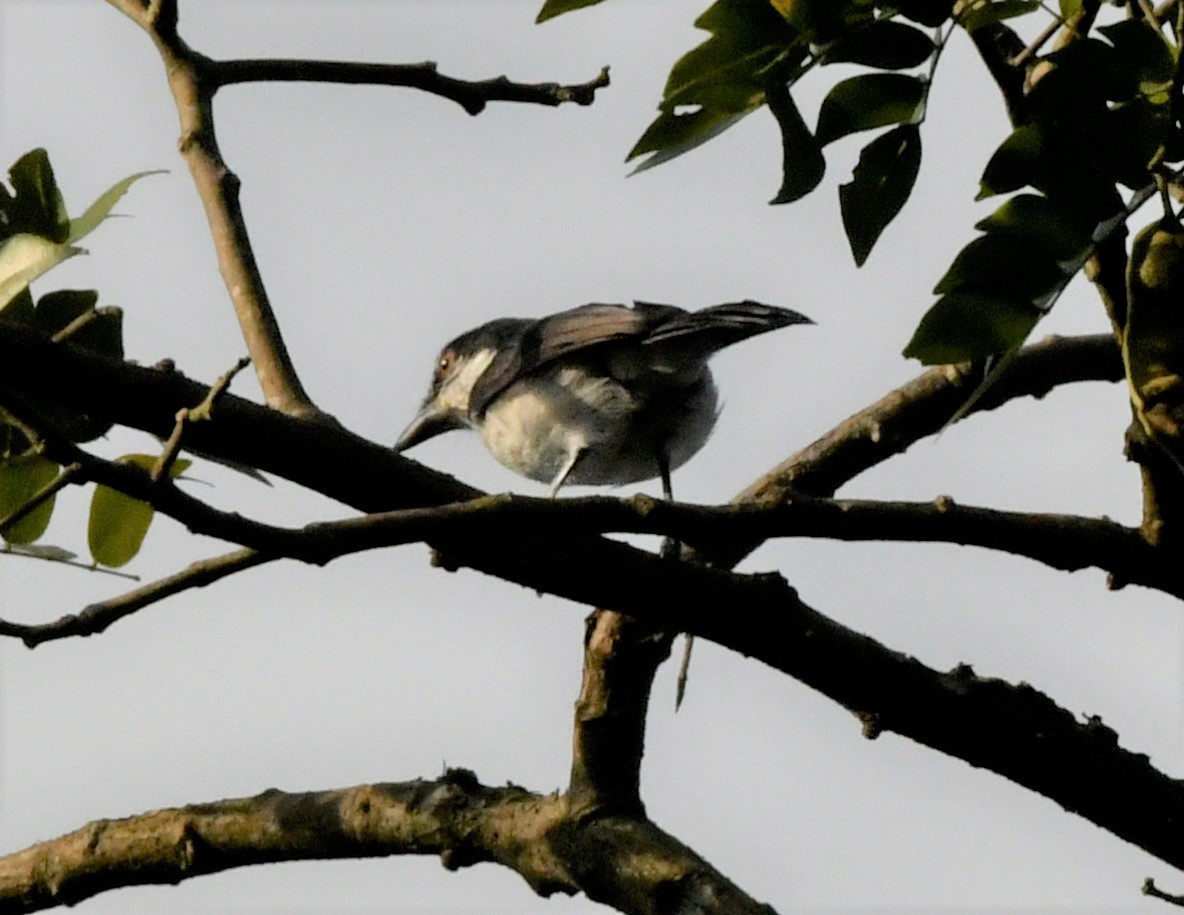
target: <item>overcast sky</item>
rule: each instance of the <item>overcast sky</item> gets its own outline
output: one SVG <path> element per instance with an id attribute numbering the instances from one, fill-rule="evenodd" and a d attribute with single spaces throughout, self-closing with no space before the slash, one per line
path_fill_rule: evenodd
<path id="1" fill-rule="evenodd" d="M 918 371 L 898 354 L 933 297 L 929 291 L 990 205 L 972 203 L 983 164 L 1006 128 L 1000 104 L 960 34 L 938 70 L 918 191 L 862 270 L 854 267 L 841 232 L 835 186 L 849 177 L 861 141 L 836 144 L 823 187 L 800 205 L 771 208 L 781 157 L 774 123 L 764 110 L 694 154 L 629 180 L 622 158 L 649 121 L 671 62 L 703 37 L 690 26 L 701 4 L 621 0 L 534 27 L 537 2 L 182 2 L 182 34 L 210 56 L 302 56 L 394 62 L 434 59 L 448 75 L 583 82 L 611 63 L 613 83 L 591 108 L 494 105 L 476 119 L 441 99 L 392 88 L 298 85 L 229 87 L 217 97 L 218 128 L 228 162 L 243 180 L 242 199 L 262 271 L 295 360 L 313 397 L 355 432 L 390 443 L 420 402 L 439 345 L 493 316 L 537 316 L 589 301 L 657 300 L 694 308 L 747 297 L 800 309 L 818 322 L 745 342 L 715 360 L 725 408 L 713 440 L 673 481 L 683 500 L 723 502 L 783 458 Z M 437 776 L 445 765 L 471 767 L 483 781 L 549 791 L 565 785 L 585 608 L 467 572 L 430 569 L 426 547 L 409 547 L 342 559 L 321 570 L 277 563 L 151 608 L 94 638 L 40 647 L 0 644 L 0 852 L 14 851 L 97 819 L 278 788 L 308 790 Z M 1007 781 L 889 734 L 869 743 L 850 714 L 783 675 L 701 642 L 684 711 L 673 714 L 674 667 L 658 673 L 641 787 L 651 816 L 750 892 L 783 912 L 914 911 L 1162 911 L 1138 892 L 1144 876 L 1184 892 L 1184 880 L 1141 852 Z M 211 382 L 244 354 L 194 191 L 176 151 L 176 116 L 150 41 L 102 0 L 0 2 L 0 165 L 45 145 L 73 213 L 127 173 L 169 168 L 137 185 L 77 257 L 36 288 L 99 288 L 103 303 L 124 307 L 127 356 L 145 364 L 169 357 L 189 376 Z M 1171 776 L 1182 774 L 1180 606 L 1139 588 L 1110 594 L 1099 572 L 1069 575 L 970 548 L 790 542 L 761 548 L 741 568 L 782 571 L 813 607 L 939 669 L 966 661 L 982 674 L 1029 682 L 1075 713 L 1096 714 Z M 1120 386 L 1088 385 L 977 417 L 849 484 L 845 496 L 924 499 L 947 493 L 964 503 L 1138 519 L 1137 474 L 1120 455 L 1127 410 Z M 538 901 L 518 876 L 489 864 L 450 874 L 434 858 L 274 865 L 98 897 L 81 912 L 341 911 L 570 913 L 604 911 L 583 899 Z M 0 617 L 45 621 L 128 588 L 129 582 L 0 555 Z M 347 509 L 279 482 L 272 490 L 200 463 L 191 492 L 256 517 L 292 524 L 345 515 Z M 489 459 L 475 436 L 450 434 L 412 456 L 491 491 L 543 492 Z M 149 581 L 226 548 L 159 518 L 130 571 Z M 1040 332 L 1097 332 L 1107 325 L 1090 288 L 1077 281 Z M 85 554 L 85 493 L 64 494 L 46 540 Z M 147 437 L 121 432 L 94 447 L 109 456 L 154 448 Z M 803 86 L 802 106 L 812 120 L 831 73 Z M 244 373 L 233 390 L 257 399 L 258 389 Z"/>

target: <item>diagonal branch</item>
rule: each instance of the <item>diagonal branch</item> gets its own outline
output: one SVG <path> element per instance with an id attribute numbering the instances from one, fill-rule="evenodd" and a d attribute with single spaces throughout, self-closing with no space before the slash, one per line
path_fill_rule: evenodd
<path id="1" fill-rule="evenodd" d="M 241 183 L 222 157 L 215 130 L 213 98 L 220 86 L 252 81 L 319 81 L 410 86 L 456 101 L 471 114 L 479 113 L 489 101 L 508 101 L 557 106 L 565 102 L 591 105 L 597 89 L 609 85 L 607 68 L 587 83 L 572 85 L 515 83 L 504 76 L 482 81 L 465 81 L 441 75 L 433 63 L 403 64 L 370 64 L 328 61 L 255 59 L 217 62 L 191 49 L 177 34 L 177 0 L 155 0 L 147 5 L 137 0 L 107 0 L 136 23 L 152 38 L 163 62 L 180 121 L 180 151 L 189 168 L 205 210 L 223 279 L 267 403 L 276 409 L 297 417 L 325 419 L 303 388 L 286 345 L 254 254 L 240 202 Z"/>
<path id="2" fill-rule="evenodd" d="M 436 854 L 449 870 L 494 861 L 515 870 L 541 896 L 582 893 L 626 913 L 645 915 L 660 911 L 692 911 L 707 915 L 774 915 L 773 910 L 754 901 L 686 846 L 641 817 L 605 817 L 582 821 L 571 814 L 565 796 L 539 795 L 514 786 L 486 787 L 468 770 L 452 769 L 436 780 L 364 785 L 345 789 L 299 793 L 270 790 L 256 796 L 162 810 L 118 820 L 99 820 L 69 834 L 0 859 L 0 909 L 6 912 L 30 912 L 82 901 L 105 891 L 135 885 L 168 884 L 237 867 L 284 861 Z"/>
<path id="3" fill-rule="evenodd" d="M 212 64 L 211 75 L 218 87 L 249 82 L 319 82 L 376 85 L 413 88 L 454 101 L 471 115 L 478 115 L 492 102 L 501 101 L 553 106 L 569 103 L 585 106 L 592 104 L 597 90 L 609 86 L 608 67 L 604 67 L 596 77 L 582 84 L 564 85 L 553 82 L 529 84 L 512 81 L 505 76 L 476 81 L 464 80 L 440 74 L 435 62 L 428 61 L 411 64 L 390 64 L 294 59 L 245 59 L 220 61 Z"/>
<path id="4" fill-rule="evenodd" d="M 21 624 L 0 620 L 0 635 L 21 639 L 28 648 L 33 648 L 44 642 L 99 634 L 118 621 L 146 607 L 184 591 L 209 585 L 228 576 L 279 558 L 260 554 L 248 547 L 221 555 L 191 563 L 185 569 L 107 600 L 90 604 L 77 613 L 68 614 L 46 624 Z"/>
<path id="5" fill-rule="evenodd" d="M 176 33 L 176 2 L 144 4 L 125 0 L 108 0 L 141 26 L 153 40 L 163 62 L 180 121 L 180 151 L 188 165 L 206 213 L 223 280 L 238 318 L 239 326 L 266 399 L 273 408 L 295 416 L 310 417 L 321 415 L 303 388 L 285 344 L 253 251 L 239 200 L 240 181 L 223 160 L 216 137 L 212 104 L 216 83 L 210 73 L 213 62 L 190 49 Z"/>
<path id="6" fill-rule="evenodd" d="M 526 543 L 508 538 L 442 538 L 438 545 L 453 561 L 538 590 L 575 596 L 583 602 L 618 609 L 658 627 L 693 632 L 783 671 L 860 715 L 869 733 L 891 730 L 1027 786 L 1174 865 L 1184 867 L 1177 824 L 1184 821 L 1184 788 L 1150 766 L 1148 758 L 1118 748 L 1113 733 L 1096 723 L 1084 723 L 1031 688 L 976 677 L 964 668 L 944 674 L 843 626 L 807 606 L 779 575 L 738 576 L 684 562 L 672 563 L 620 543 L 589 537 L 555 543 L 550 537 Z M 338 428 L 312 426 L 226 394 L 213 421 L 192 428 L 195 446 L 301 483 L 367 511 L 454 501 L 475 495 L 474 490 Z M 115 362 L 51 342 L 23 328 L 0 327 L 0 383 L 133 427 L 166 436 L 178 408 L 201 402 L 209 389 L 172 373 Z M 959 403 L 959 369 L 943 381 L 930 372 L 828 438 L 826 446 L 807 450 L 787 467 L 786 476 L 838 483 L 940 426 Z M 1010 382 L 1005 376 L 980 406 L 995 405 L 1010 397 L 1039 393 L 1067 380 L 1112 377 L 1115 349 L 1102 350 L 1088 341 L 1055 341 L 1026 350 Z"/>

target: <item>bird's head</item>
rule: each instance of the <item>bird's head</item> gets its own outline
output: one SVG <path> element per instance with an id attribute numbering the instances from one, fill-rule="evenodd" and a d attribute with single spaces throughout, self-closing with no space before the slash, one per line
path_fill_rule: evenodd
<path id="1" fill-rule="evenodd" d="M 429 391 L 418 413 L 399 437 L 394 446 L 395 451 L 401 452 L 445 432 L 474 426 L 484 404 L 474 403 L 474 390 L 495 360 L 512 350 L 520 336 L 520 327 L 527 322 L 516 319 L 501 319 L 467 332 L 446 345 L 437 356 Z"/>

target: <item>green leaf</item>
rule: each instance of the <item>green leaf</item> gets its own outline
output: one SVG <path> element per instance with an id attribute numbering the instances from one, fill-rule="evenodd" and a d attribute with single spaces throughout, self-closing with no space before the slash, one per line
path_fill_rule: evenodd
<path id="1" fill-rule="evenodd" d="M 725 131 L 759 105 L 755 105 L 748 110 L 737 112 L 724 112 L 705 109 L 679 115 L 663 113 L 652 123 L 627 156 L 626 162 L 648 152 L 655 153 L 637 165 L 632 174 L 639 173 L 690 151 Z"/>
<path id="2" fill-rule="evenodd" d="M 74 242 L 88 234 L 110 215 L 110 211 L 135 182 L 146 176 L 168 173 L 164 170 L 150 170 L 136 173 L 116 183 L 97 198 L 81 216 L 70 220 L 67 241 Z"/>
<path id="3" fill-rule="evenodd" d="M 32 296 L 29 290 L 26 288 L 9 300 L 7 304 L 0 306 L 0 323 L 7 323 L 28 326 L 34 322 L 34 305 Z"/>
<path id="4" fill-rule="evenodd" d="M 1140 17 L 1103 26 L 1098 29 L 1114 47 L 1115 73 L 1124 84 L 1119 100 L 1133 97 L 1140 94 L 1149 95 L 1166 85 L 1169 89 L 1175 73 L 1175 52 L 1163 33 L 1153 27 L 1144 18 Z"/>
<path id="5" fill-rule="evenodd" d="M 769 93 L 768 105 L 778 122 L 781 133 L 783 152 L 783 177 L 780 189 L 770 204 L 785 204 L 799 199 L 816 188 L 825 173 L 825 160 L 818 142 L 810 132 L 788 90 L 783 88 Z"/>
<path id="6" fill-rule="evenodd" d="M 664 107 L 694 102 L 707 103 L 703 97 L 686 93 L 687 87 L 736 82 L 764 86 L 767 69 L 796 44 L 801 46 L 799 52 L 802 58 L 806 56 L 805 43 L 766 0 L 718 0 L 693 23 L 697 28 L 710 32 L 711 37 L 681 57 L 672 68 L 664 90 Z"/>
<path id="7" fill-rule="evenodd" d="M 151 505 L 103 485 L 97 485 L 92 498 L 88 526 L 88 544 L 92 557 L 96 563 L 114 568 L 123 566 L 139 552 L 153 519 L 155 511 Z M 148 472 L 157 460 L 153 455 L 136 454 L 120 457 L 119 462 L 133 464 Z M 173 464 L 170 476 L 175 477 L 191 465 L 188 460 L 180 459 Z"/>
<path id="8" fill-rule="evenodd" d="M 676 61 L 668 77 L 659 116 L 651 123 L 626 158 L 626 162 L 648 153 L 654 154 L 637 166 L 635 173 L 673 159 L 722 133 L 765 102 L 767 89 L 786 85 L 796 68 L 800 70 L 809 53 L 804 42 L 767 0 L 718 0 L 695 21 L 696 27 L 712 32 L 711 37 Z"/>
<path id="9" fill-rule="evenodd" d="M 95 290 L 58 290 L 42 296 L 36 305 L 35 324 L 51 336 L 62 331 L 74 321 L 94 310 L 97 304 L 98 294 Z M 81 328 L 67 337 L 71 344 L 113 359 L 122 359 L 124 355 L 122 337 L 122 312 L 115 308 L 105 308 Z"/>
<path id="10" fill-rule="evenodd" d="M 536 19 L 536 23 L 540 23 L 568 12 L 598 4 L 604 0 L 546 0 Z"/>
<path id="11" fill-rule="evenodd" d="M 92 498 L 88 526 L 88 543 L 91 554 L 96 563 L 115 568 L 123 566 L 133 558 L 139 551 L 153 519 L 154 509 L 148 504 L 105 486 L 97 485 Z"/>
<path id="12" fill-rule="evenodd" d="M 898 0 L 896 5 L 901 15 L 914 22 L 931 28 L 935 28 L 945 23 L 952 15 L 954 0 Z"/>
<path id="13" fill-rule="evenodd" d="M 981 27 L 1032 12 L 1040 7 L 1040 0 L 982 0 L 982 2 L 970 4 L 958 19 L 967 32 L 972 32 Z"/>
<path id="14" fill-rule="evenodd" d="M 9 169 L 9 178 L 15 195 L 6 201 L 7 234 L 30 233 L 59 244 L 68 240 L 68 215 L 46 151 L 40 147 L 25 154 Z"/>
<path id="15" fill-rule="evenodd" d="M 1012 237 L 1000 234 L 987 234 L 974 239 L 961 250 L 948 270 L 934 288 L 936 294 L 948 293 L 966 287 L 1002 294 L 1011 299 L 1024 300 L 1038 304 L 1065 280 L 1065 273 L 1050 254 L 1030 247 Z"/>
<path id="16" fill-rule="evenodd" d="M 27 503 L 30 499 L 57 477 L 59 470 L 58 465 L 37 453 L 20 455 L 0 461 L 0 518 L 4 518 Z M 16 523 L 1 531 L 0 535 L 6 542 L 20 544 L 32 543 L 42 536 L 48 525 L 53 512 L 56 495 L 46 500 Z"/>
<path id="17" fill-rule="evenodd" d="M 846 233 L 857 265 L 863 265 L 882 232 L 902 208 L 913 188 L 921 162 L 921 143 L 919 126 L 909 124 L 896 127 L 867 144 L 862 151 L 851 182 L 840 187 L 840 207 Z"/>
<path id="18" fill-rule="evenodd" d="M 1038 171 L 1038 164 L 1044 150 L 1045 141 L 1043 128 L 1035 124 L 1025 124 L 1015 129 L 996 150 L 989 161 L 980 180 L 980 190 L 975 199 L 981 200 L 994 195 L 1018 190 L 1032 183 Z"/>
<path id="19" fill-rule="evenodd" d="M 0 309 L 26 289 L 31 282 L 64 260 L 84 252 L 81 248 L 53 242 L 41 236 L 28 233 L 20 233 L 10 237 L 0 245 Z"/>
<path id="20" fill-rule="evenodd" d="M 1096 222 L 1081 212 L 1055 203 L 1045 196 L 1034 194 L 1019 194 L 1009 199 L 993 213 L 976 224 L 975 228 L 986 233 L 1005 235 L 1025 246 L 1047 252 L 1056 259 L 1067 261 L 1078 258 L 1091 243 Z"/>
<path id="21" fill-rule="evenodd" d="M 896 70 L 916 67 L 928 60 L 935 48 L 933 41 L 927 34 L 911 26 L 890 20 L 876 20 L 866 26 L 853 31 L 826 48 L 823 59 L 824 64 L 847 62 L 888 70 Z"/>
<path id="22" fill-rule="evenodd" d="M 849 134 L 892 124 L 906 124 L 916 122 L 922 114 L 926 83 L 921 78 L 895 73 L 876 73 L 853 77 L 837 83 L 826 96 L 821 107 L 816 135 L 822 146 Z"/>
<path id="23" fill-rule="evenodd" d="M 919 359 L 923 364 L 943 364 L 967 361 L 1006 352 L 1022 344 L 1042 315 L 1041 311 L 1028 301 L 1016 300 L 1000 294 L 965 288 L 946 294 L 927 312 L 904 351 L 906 357 Z"/>
<path id="24" fill-rule="evenodd" d="M 94 290 L 57 290 L 41 297 L 33 314 L 31 323 L 45 334 L 51 336 L 59 333 L 80 317 L 94 310 L 99 295 Z M 112 359 L 123 359 L 122 312 L 118 309 L 108 307 L 93 315 L 90 320 L 67 337 L 69 344 Z M 33 395 L 33 403 L 39 413 L 59 433 L 76 443 L 89 441 L 104 435 L 112 425 L 109 421 L 92 417 L 84 413 L 64 407 L 52 400 L 42 400 Z"/>

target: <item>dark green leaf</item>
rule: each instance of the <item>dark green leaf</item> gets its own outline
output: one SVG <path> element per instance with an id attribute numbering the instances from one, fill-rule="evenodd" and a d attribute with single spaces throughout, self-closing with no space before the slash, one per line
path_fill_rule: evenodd
<path id="1" fill-rule="evenodd" d="M 946 273 L 933 289 L 936 295 L 967 287 L 1002 294 L 1011 299 L 1024 300 L 1038 304 L 1055 290 L 1065 279 L 1065 274 L 1052 256 L 1046 252 L 1030 248 L 1014 238 L 998 233 L 975 238 L 961 250 Z"/>
<path id="2" fill-rule="evenodd" d="M 1014 191 L 1032 184 L 1038 173 L 1045 142 L 1043 129 L 1034 124 L 1027 124 L 1016 128 L 993 154 L 986 167 L 980 182 L 980 190 L 976 199 L 981 200 L 994 195 Z"/>
<path id="3" fill-rule="evenodd" d="M 69 221 L 64 201 L 58 187 L 46 150 L 37 148 L 22 156 L 10 169 L 9 178 L 16 197 L 9 199 L 8 232 L 15 234 L 23 232 L 33 234 L 58 244 L 65 243 L 69 233 Z"/>
<path id="4" fill-rule="evenodd" d="M 154 511 L 151 505 L 99 484 L 92 498 L 88 527 L 88 546 L 95 562 L 113 568 L 123 566 L 138 553 L 153 519 Z M 152 467 L 156 458 L 150 455 L 128 455 L 118 459 L 124 463 L 131 463 L 146 471 Z M 191 464 L 186 460 L 178 460 L 172 467 L 171 476 L 175 477 Z"/>
<path id="5" fill-rule="evenodd" d="M 897 7 L 902 15 L 912 21 L 931 28 L 935 28 L 945 23 L 952 15 L 954 0 L 898 0 Z"/>
<path id="6" fill-rule="evenodd" d="M 718 0 L 695 21 L 695 26 L 712 33 L 710 38 L 684 55 L 673 66 L 664 90 L 664 102 L 667 107 L 677 98 L 679 103 L 704 102 L 702 98 L 685 95 L 688 86 L 738 81 L 763 85 L 762 77 L 766 68 L 796 42 L 801 43 L 800 55 L 805 56 L 804 42 L 799 42 L 799 36 L 772 7 L 767 0 Z"/>
<path id="7" fill-rule="evenodd" d="M 783 177 L 781 187 L 771 204 L 785 204 L 799 199 L 817 187 L 825 172 L 825 159 L 820 146 L 809 130 L 788 90 L 782 86 L 779 90 L 770 92 L 768 100 L 769 107 L 777 120 L 781 131 L 783 151 Z"/>
<path id="8" fill-rule="evenodd" d="M 824 59 L 825 64 L 848 62 L 889 70 L 904 69 L 919 66 L 931 56 L 935 47 L 931 38 L 925 33 L 911 26 L 890 20 L 877 20 L 864 27 L 851 32 L 826 49 Z"/>
<path id="9" fill-rule="evenodd" d="M 1008 200 L 989 216 L 979 222 L 974 228 L 987 233 L 1005 235 L 1024 245 L 1046 252 L 1056 259 L 1068 261 L 1079 257 L 1089 245 L 1096 223 L 1083 213 L 1055 203 L 1042 195 L 1030 194 L 1019 194 Z"/>
<path id="10" fill-rule="evenodd" d="M 1039 0 L 983 0 L 983 2 L 970 4 L 958 19 L 967 32 L 972 32 L 986 25 L 1029 13 L 1039 8 L 1040 4 Z"/>
<path id="11" fill-rule="evenodd" d="M 35 318 L 36 324 L 48 334 L 52 336 L 67 328 L 72 322 L 95 309 L 99 293 L 93 290 L 59 290 L 45 295 L 38 301 Z M 122 314 L 119 309 L 105 308 L 82 327 L 67 338 L 71 344 L 114 359 L 123 359 L 122 330 Z"/>
<path id="12" fill-rule="evenodd" d="M 536 19 L 536 23 L 540 23 L 549 19 L 574 10 L 598 4 L 604 0 L 546 0 Z"/>
<path id="13" fill-rule="evenodd" d="M 688 114 L 678 115 L 662 113 L 650 126 L 627 156 L 626 162 L 648 152 L 654 153 L 637 165 L 632 174 L 641 172 L 688 152 L 718 135 L 737 123 L 748 111 L 731 113 L 710 111 L 703 109 Z"/>
<path id="14" fill-rule="evenodd" d="M 1022 344 L 1042 315 L 1041 311 L 1028 301 L 1012 299 L 999 294 L 966 288 L 946 294 L 927 312 L 904 351 L 904 356 L 918 359 L 925 364 L 947 364 L 977 359 L 1008 351 Z"/>
<path id="15" fill-rule="evenodd" d="M 1152 160 L 1169 139 L 1172 126 L 1170 104 L 1154 104 L 1142 97 L 1115 107 L 1107 112 L 1108 131 L 1099 145 L 1099 162 L 1112 179 L 1132 189 L 1140 188 L 1153 180 L 1149 167 Z"/>
<path id="16" fill-rule="evenodd" d="M 921 160 L 921 144 L 919 128 L 915 125 L 901 125 L 885 133 L 865 146 L 853 174 L 853 181 L 839 188 L 841 212 L 845 229 L 856 264 L 862 265 L 884 229 L 898 213 L 908 198 L 915 183 Z"/>
<path id="17" fill-rule="evenodd" d="M 820 144 L 825 145 L 851 133 L 892 124 L 911 123 L 921 116 L 926 84 L 920 78 L 896 73 L 876 73 L 858 76 L 841 81 L 832 88 L 822 103 L 816 135 Z"/>
<path id="18" fill-rule="evenodd" d="M 31 294 L 27 287 L 0 308 L 0 323 L 6 323 L 26 325 L 31 325 L 34 320 L 34 306 Z"/>
<path id="19" fill-rule="evenodd" d="M 1175 53 L 1162 32 L 1154 28 L 1144 18 L 1139 17 L 1100 27 L 1099 30 L 1114 46 L 1115 72 L 1124 82 L 1119 100 L 1152 93 L 1158 87 L 1170 87 L 1175 73 Z"/>
<path id="20" fill-rule="evenodd" d="M 0 519 L 5 517 L 26 504 L 32 497 L 56 478 L 59 470 L 58 465 L 38 454 L 25 454 L 0 461 Z M 34 542 L 41 537 L 48 525 L 54 508 L 54 496 L 43 502 L 16 523 L 1 531 L 0 536 L 9 543 L 25 544 Z"/>

